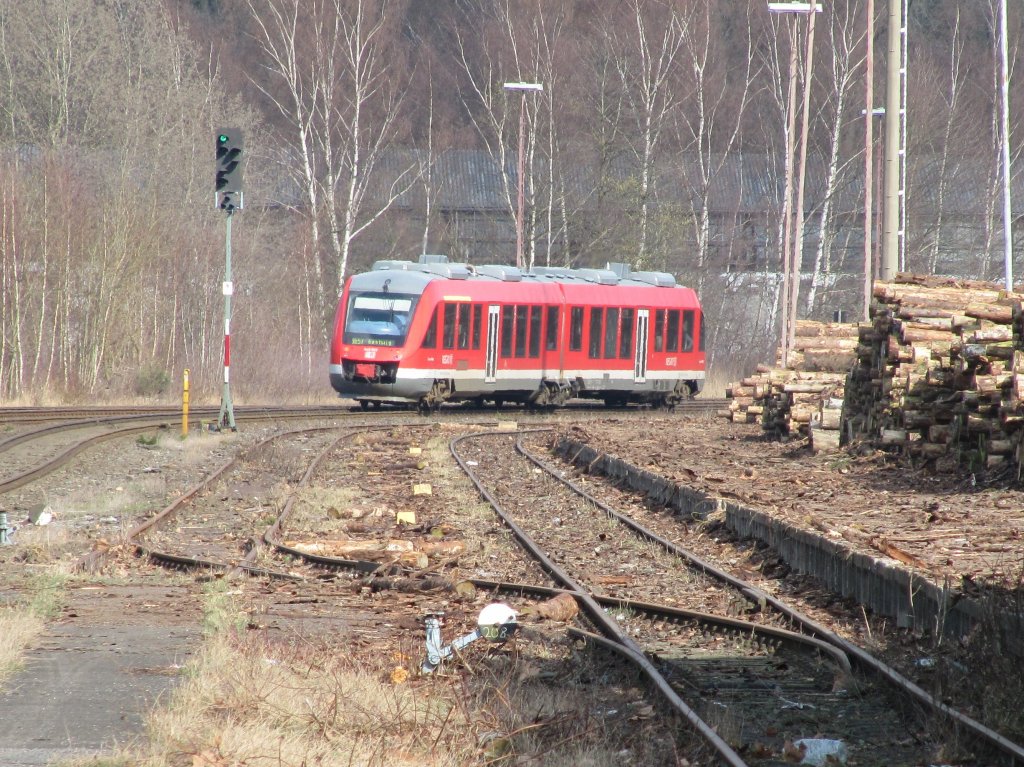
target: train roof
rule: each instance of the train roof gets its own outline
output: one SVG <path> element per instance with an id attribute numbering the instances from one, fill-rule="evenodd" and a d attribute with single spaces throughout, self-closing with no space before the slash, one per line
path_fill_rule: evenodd
<path id="1" fill-rule="evenodd" d="M 549 267 L 537 267 L 527 270 L 508 265 L 475 265 L 449 262 L 445 256 L 428 256 L 420 256 L 420 261 L 384 260 L 375 262 L 371 271 L 353 276 L 353 286 L 370 290 L 381 284 L 381 278 L 391 279 L 390 289 L 397 291 L 406 291 L 421 288 L 428 282 L 439 279 L 511 283 L 596 285 L 607 286 L 673 288 L 680 287 L 671 273 L 651 271 L 633 271 L 628 264 L 609 264 L 606 269 Z"/>

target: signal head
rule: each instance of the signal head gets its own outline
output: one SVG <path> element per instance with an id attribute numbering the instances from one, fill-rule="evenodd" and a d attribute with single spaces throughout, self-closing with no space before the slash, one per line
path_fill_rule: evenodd
<path id="1" fill-rule="evenodd" d="M 216 207 L 230 211 L 241 207 L 241 194 L 243 190 L 242 177 L 244 159 L 242 130 L 233 128 L 224 128 L 215 132 L 215 150 L 216 172 L 215 177 Z"/>

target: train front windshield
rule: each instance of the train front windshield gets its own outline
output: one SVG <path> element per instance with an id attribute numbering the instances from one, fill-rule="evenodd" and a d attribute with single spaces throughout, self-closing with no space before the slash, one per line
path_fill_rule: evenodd
<path id="1" fill-rule="evenodd" d="M 343 343 L 349 344 L 387 346 L 399 346 L 403 344 L 412 315 L 417 296 L 380 292 L 364 292 L 350 295 L 346 312 L 344 328 Z"/>

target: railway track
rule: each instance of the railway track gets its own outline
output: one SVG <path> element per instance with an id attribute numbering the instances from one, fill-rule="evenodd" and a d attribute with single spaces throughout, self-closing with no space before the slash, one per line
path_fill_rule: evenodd
<path id="1" fill-rule="evenodd" d="M 163 408 L 129 406 L 115 407 L 34 408 L 30 407 L 0 408 L 0 424 L 18 424 L 22 427 L 0 438 L 0 454 L 5 457 L 5 475 L 0 474 L 0 494 L 12 491 L 57 470 L 82 453 L 110 439 L 163 431 L 171 434 L 181 427 L 181 412 Z M 319 419 L 365 421 L 369 419 L 413 419 L 417 417 L 414 410 L 388 410 L 364 414 L 359 406 L 276 407 L 241 407 L 236 410 L 236 423 L 251 423 Z M 723 406 L 725 399 L 695 399 L 680 403 L 677 409 L 682 413 L 695 414 L 713 412 Z M 460 405 L 440 409 L 438 421 L 453 418 L 480 419 L 480 413 L 494 413 L 493 409 L 474 410 Z M 595 415 L 599 417 L 607 413 L 607 408 L 580 400 L 570 408 L 551 412 Z M 190 411 L 190 424 L 198 429 L 206 418 L 217 418 L 217 408 L 195 408 Z M 509 407 L 507 412 L 518 412 Z M 637 412 L 634 407 L 626 412 Z"/>
<path id="2" fill-rule="evenodd" d="M 182 407 L 152 406 L 134 406 L 70 406 L 50 407 L 6 406 L 0 407 L 0 424 L 28 424 L 61 421 L 73 421 L 94 422 L 98 420 L 142 418 L 156 418 L 181 423 Z M 284 407 L 256 405 L 234 407 L 236 420 L 249 421 L 270 418 L 324 418 L 367 410 L 357 405 L 344 400 L 341 404 Z M 682 401 L 675 406 L 675 410 L 681 413 L 711 412 L 728 406 L 729 400 L 725 398 L 698 397 Z M 631 412 L 642 408 L 637 407 L 611 408 L 592 400 L 575 400 L 562 407 L 548 412 L 579 411 L 614 412 Z M 215 420 L 219 414 L 219 406 L 192 406 L 189 410 L 190 423 L 198 424 L 204 421 Z M 474 408 L 468 403 L 453 405 L 443 405 L 432 414 L 441 416 L 455 412 L 496 412 L 494 407 Z M 515 412 L 530 411 L 528 407 L 508 403 L 497 412 Z M 406 407 L 386 407 L 382 412 L 389 413 L 418 410 L 413 404 Z"/>
<path id="3" fill-rule="evenodd" d="M 935 722 L 953 723 L 958 734 L 940 747 L 948 753 L 960 747 L 965 733 L 1010 763 L 1024 763 L 1024 750 L 937 702 L 887 667 L 781 602 L 647 529 L 573 483 L 524 446 L 523 437 L 493 432 L 453 439 L 451 449 L 458 462 L 545 571 L 583 606 L 588 620 L 573 632 L 580 638 L 620 654 L 637 664 L 677 713 L 684 717 L 724 763 L 732 765 L 780 765 L 807 733 L 828 733 L 832 740 L 856 745 L 859 764 L 917 764 L 935 760 L 942 737 Z M 230 462 L 129 536 L 150 559 L 177 567 L 196 567 L 313 582 L 318 568 L 407 575 L 407 571 L 381 569 L 380 563 L 312 555 L 286 545 L 280 540 L 292 509 L 294 492 L 281 507 L 242 509 L 226 516 L 193 501 L 246 461 L 245 473 L 301 487 L 338 448 L 367 426 L 347 430 L 305 429 L 274 435 Z M 472 579 L 477 588 L 541 598 L 556 593 L 538 585 Z M 272 446 L 283 439 L 309 442 L 300 452 L 307 466 L 277 458 Z M 623 543 L 615 526 L 625 526 L 644 543 Z M 261 543 L 278 557 L 274 563 L 256 562 Z M 590 541 L 570 533 L 570 547 L 559 535 L 565 530 L 589 530 Z M 658 579 L 644 578 L 637 563 L 650 561 Z M 712 608 L 706 611 L 681 609 L 680 603 Z"/>
<path id="4" fill-rule="evenodd" d="M 633 522 L 634 535 L 648 535 L 644 543 L 624 543 L 614 508 L 564 479 L 565 469 L 549 464 L 526 444 L 542 445 L 538 437 L 511 436 L 505 432 L 467 435 L 452 442 L 452 451 L 485 496 L 508 516 L 508 526 L 539 553 L 541 565 L 525 564 L 517 577 L 469 579 L 477 590 L 517 596 L 517 604 L 532 605 L 567 591 L 583 606 L 586 617 L 570 630 L 579 640 L 623 656 L 643 669 L 653 687 L 707 740 L 692 755 L 705 759 L 710 748 L 722 764 L 767 766 L 784 764 L 797 735 L 826 734 L 846 742 L 860 765 L 937 763 L 941 743 L 945 763 L 955 762 L 954 754 L 981 754 L 979 764 L 1024 764 L 1020 748 L 930 699 L 864 651 L 839 638 L 765 593 L 672 544 L 665 532 L 648 534 Z M 315 615 L 326 621 L 345 621 L 337 594 L 350 593 L 354 583 L 375 592 L 378 582 L 419 583 L 423 593 L 404 602 L 425 605 L 438 600 L 429 593 L 456 586 L 441 570 L 418 574 L 395 563 L 311 555 L 284 543 L 286 535 L 316 536 L 316 525 L 293 524 L 292 512 L 302 489 L 314 476 L 331 476 L 339 462 L 357 465 L 368 448 L 376 453 L 383 444 L 401 457 L 411 440 L 409 428 L 457 431 L 482 428 L 441 419 L 364 419 L 349 426 L 292 430 L 258 443 L 213 472 L 129 538 L 148 559 L 169 565 L 259 576 L 267 616 Z M 288 487 L 284 492 L 267 493 L 268 503 L 231 505 L 231 485 L 256 481 Z M 394 457 L 394 471 L 384 469 L 387 482 L 414 483 L 417 470 Z M 359 441 L 371 432 L 394 431 L 388 442 L 360 446 Z M 96 567 L 109 552 L 93 552 L 82 560 L 82 567 Z M 379 631 L 369 618 L 358 626 L 367 636 Z M 558 542 L 567 530 L 576 532 L 568 548 Z M 291 595 L 286 609 L 279 604 L 283 588 Z M 549 585 L 552 573 L 565 578 L 559 587 Z M 324 575 L 330 571 L 352 571 L 347 575 Z"/>
<path id="5" fill-rule="evenodd" d="M 587 491 L 568 482 L 506 433 L 453 439 L 452 453 L 530 553 L 586 607 L 590 618 L 616 649 L 644 667 L 643 658 L 658 658 L 660 669 L 644 668 L 656 687 L 704 736 L 721 759 L 730 764 L 780 764 L 797 735 L 820 732 L 855 747 L 858 765 L 928 764 L 954 753 L 969 755 L 961 738 L 990 753 L 991 763 L 1024 763 L 1024 749 L 942 704 L 884 664 L 762 592 L 613 511 Z M 648 593 L 652 586 L 636 576 L 638 563 L 657 556 L 636 549 L 606 528 L 609 517 L 672 555 L 679 563 L 658 562 L 656 590 L 663 601 L 692 592 L 691 574 L 695 569 L 702 577 L 700 588 L 711 599 L 702 578 L 709 576 L 722 585 L 719 619 L 726 619 L 738 596 L 758 613 L 733 642 L 702 632 L 665 632 L 625 611 L 623 619 L 611 621 L 592 595 L 608 591 L 610 582 L 620 594 Z M 771 642 L 750 641 L 762 630 L 758 622 L 773 615 L 819 637 L 847 657 L 853 671 L 851 678 L 835 677 L 837 666 L 823 673 L 810 644 L 796 655 L 765 651 Z M 732 730 L 733 738 L 728 744 L 719 736 L 723 730 Z M 510 477 L 509 469 L 517 455 L 520 468 Z"/>

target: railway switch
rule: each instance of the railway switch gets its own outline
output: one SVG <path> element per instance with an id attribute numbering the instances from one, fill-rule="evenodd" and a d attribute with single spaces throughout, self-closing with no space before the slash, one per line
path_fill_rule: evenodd
<path id="1" fill-rule="evenodd" d="M 443 646 L 442 631 L 444 612 L 429 613 L 424 618 L 426 633 L 426 646 L 427 656 L 421 667 L 421 671 L 426 674 L 433 673 L 443 661 L 473 642 L 482 638 L 494 643 L 503 643 L 512 637 L 518 628 L 517 613 L 510 607 L 502 603 L 493 603 L 484 607 L 477 619 L 477 627 L 471 632 Z"/>

